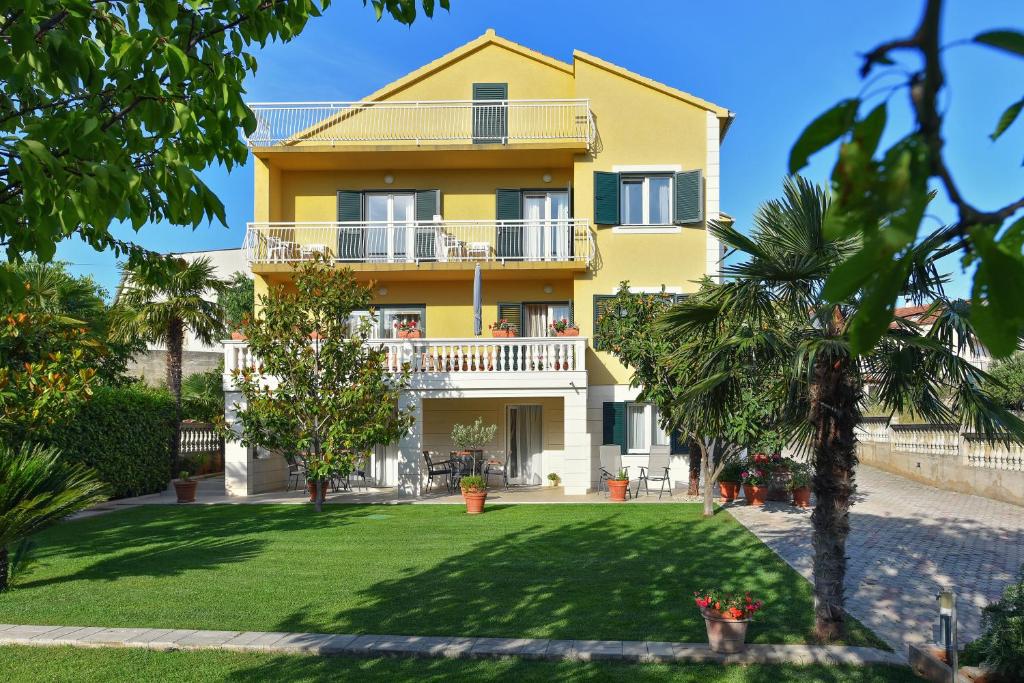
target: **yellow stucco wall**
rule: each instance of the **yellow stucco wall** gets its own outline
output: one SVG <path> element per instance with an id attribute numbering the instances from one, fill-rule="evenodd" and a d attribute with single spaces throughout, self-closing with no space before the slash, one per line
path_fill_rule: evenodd
<path id="1" fill-rule="evenodd" d="M 423 420 L 422 429 L 424 449 L 437 452 L 442 458 L 446 458 L 454 447 L 451 441 L 451 431 L 454 424 L 471 424 L 480 416 L 486 424 L 496 424 L 498 428 L 495 439 L 485 447 L 485 455 L 504 457 L 506 453 L 507 427 L 507 406 L 523 404 L 542 405 L 542 443 L 545 451 L 561 451 L 564 447 L 564 411 L 562 398 L 540 397 L 516 399 L 424 399 L 423 404 Z"/>
<path id="2" fill-rule="evenodd" d="M 484 44 L 456 57 L 431 74 L 407 79 L 392 91 L 378 95 L 381 99 L 414 100 L 470 99 L 473 82 L 507 82 L 510 99 L 589 98 L 599 136 L 593 150 L 576 156 L 572 165 L 507 168 L 499 162 L 487 169 L 459 167 L 459 158 L 446 151 L 415 151 L 417 168 L 390 167 L 373 170 L 330 168 L 330 158 L 315 151 L 290 153 L 278 168 L 273 157 L 256 162 L 254 220 L 303 221 L 334 221 L 336 216 L 336 192 L 340 189 L 374 190 L 441 189 L 445 220 L 494 219 L 496 188 L 572 189 L 574 217 L 593 219 L 593 172 L 621 165 L 679 166 L 683 171 L 706 166 L 707 107 L 629 77 L 614 67 L 578 55 L 571 66 L 531 57 L 499 44 Z M 669 286 L 674 291 L 693 291 L 706 268 L 706 235 L 703 223 L 656 235 L 616 231 L 613 226 L 594 226 L 597 255 L 591 271 L 531 272 L 520 279 L 493 279 L 484 273 L 484 326 L 495 320 L 498 301 L 543 301 L 574 300 L 576 320 L 584 336 L 593 337 L 593 295 L 613 293 L 622 279 L 637 287 Z M 464 274 L 424 269 L 419 280 L 389 281 L 387 272 L 374 275 L 375 304 L 426 304 L 429 337 L 463 337 L 472 335 L 472 286 Z M 609 355 L 590 351 L 587 360 L 590 385 L 628 383 L 629 373 Z M 309 170 L 297 170 L 296 153 L 310 157 Z M 265 290 L 265 284 L 257 273 L 257 294 Z M 384 184 L 384 174 L 395 177 L 391 185 Z M 387 296 L 376 295 L 380 287 L 387 287 Z M 543 183 L 543 174 L 553 175 L 551 183 Z"/>

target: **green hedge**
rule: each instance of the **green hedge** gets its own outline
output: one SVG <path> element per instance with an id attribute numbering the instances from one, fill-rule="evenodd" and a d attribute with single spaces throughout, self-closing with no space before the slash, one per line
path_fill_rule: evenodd
<path id="1" fill-rule="evenodd" d="M 94 396 L 80 407 L 74 416 L 54 429 L 46 441 L 62 450 L 65 455 L 93 468 L 110 487 L 115 499 L 163 491 L 170 481 L 170 450 L 174 432 L 175 409 L 172 397 L 166 390 L 148 388 L 141 385 L 131 385 L 126 387 L 97 387 Z"/>

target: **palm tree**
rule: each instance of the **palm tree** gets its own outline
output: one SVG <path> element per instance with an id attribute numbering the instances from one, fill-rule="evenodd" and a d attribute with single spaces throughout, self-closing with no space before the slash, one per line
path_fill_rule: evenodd
<path id="1" fill-rule="evenodd" d="M 148 342 L 166 344 L 166 383 L 175 400 L 180 418 L 181 400 L 183 345 L 186 331 L 190 332 L 203 344 L 212 345 L 224 332 L 225 327 L 222 309 L 219 304 L 203 297 L 223 289 L 224 283 L 215 276 L 210 260 L 204 257 L 188 263 L 182 259 L 178 270 L 165 279 L 157 280 L 141 273 L 125 268 L 122 274 L 122 285 L 112 315 L 112 335 L 120 339 L 143 339 Z M 172 449 L 172 473 L 177 461 L 178 445 L 176 437 Z"/>
<path id="2" fill-rule="evenodd" d="M 204 257 L 189 263 L 181 260 L 179 269 L 164 281 L 158 281 L 126 268 L 122 274 L 123 283 L 114 309 L 113 329 L 117 337 L 124 339 L 139 338 L 151 343 L 161 343 L 167 345 L 166 380 L 168 388 L 180 406 L 183 345 L 185 333 L 189 330 L 202 344 L 213 345 L 225 330 L 222 308 L 215 302 L 203 298 L 211 292 L 219 292 L 225 283 L 215 276 L 210 260 Z"/>
<path id="3" fill-rule="evenodd" d="M 0 591 L 7 590 L 9 582 L 9 547 L 69 515 L 106 500 L 106 487 L 90 469 L 63 457 L 59 450 L 49 447 L 23 445 L 18 451 L 0 444 Z"/>
<path id="4" fill-rule="evenodd" d="M 947 299 L 935 261 L 945 253 L 936 249 L 940 241 L 929 237 L 912 249 L 909 269 L 894 288 L 913 303 L 934 302 L 928 312 L 935 319 L 927 332 L 914 320 L 893 317 L 884 324 L 886 331 L 870 352 L 858 358 L 851 354 L 848 323 L 862 305 L 859 291 L 834 301 L 826 298 L 825 281 L 857 250 L 855 239 L 833 239 L 824 231 L 831 201 L 825 191 L 800 177 L 786 180 L 783 197 L 763 204 L 756 213 L 749 238 L 728 225 L 712 223 L 711 232 L 746 259 L 723 268 L 724 282 L 707 286 L 701 295 L 677 304 L 665 317 L 666 328 L 699 356 L 686 363 L 692 385 L 687 398 L 709 406 L 708 395 L 733 396 L 741 389 L 742 366 L 734 361 L 745 353 L 754 362 L 781 367 L 780 388 L 785 390 L 785 416 L 795 429 L 794 440 L 806 448 L 814 470 L 812 488 L 817 501 L 812 515 L 814 560 L 815 633 L 823 642 L 841 637 L 844 629 L 844 589 L 849 513 L 855 491 L 856 445 L 855 429 L 860 419 L 866 379 L 876 387 L 876 400 L 891 414 L 910 414 L 932 421 L 956 421 L 991 438 L 1024 439 L 1024 423 L 999 405 L 981 385 L 989 376 L 959 356 L 960 350 L 977 345 L 967 305 Z"/>

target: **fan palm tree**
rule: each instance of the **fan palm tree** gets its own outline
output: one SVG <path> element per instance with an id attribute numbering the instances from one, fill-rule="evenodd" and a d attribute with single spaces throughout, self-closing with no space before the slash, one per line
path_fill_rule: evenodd
<path id="1" fill-rule="evenodd" d="M 211 292 L 220 293 L 225 283 L 216 277 L 210 260 L 204 257 L 189 263 L 181 260 L 179 269 L 167 278 L 158 281 L 138 272 L 125 268 L 122 274 L 122 285 L 112 312 L 111 328 L 112 336 L 119 339 L 142 339 L 151 343 L 163 343 L 166 347 L 166 383 L 175 400 L 180 417 L 182 391 L 182 366 L 185 331 L 191 332 L 202 344 L 211 345 L 225 332 L 223 310 L 217 302 L 205 299 Z M 172 448 L 172 474 L 178 461 L 178 439 L 176 434 Z"/>
<path id="2" fill-rule="evenodd" d="M 49 447 L 23 445 L 17 450 L 0 444 L 0 591 L 7 589 L 9 582 L 9 547 L 69 515 L 106 500 L 106 487 L 89 468 L 62 457 L 59 450 Z"/>
<path id="3" fill-rule="evenodd" d="M 930 329 L 924 329 L 917 320 L 892 317 L 883 336 L 868 353 L 858 358 L 850 352 L 848 322 L 862 305 L 859 291 L 837 300 L 826 298 L 825 283 L 857 249 L 853 239 L 832 239 L 824 231 L 831 202 L 826 192 L 801 177 L 786 180 L 782 198 L 764 203 L 756 213 L 749 238 L 729 225 L 711 223 L 710 232 L 746 259 L 723 268 L 724 281 L 675 306 L 662 322 L 691 353 L 685 367 L 692 384 L 684 400 L 712 406 L 709 396 L 734 397 L 741 388 L 742 360 L 779 366 L 787 422 L 793 426 L 794 441 L 805 446 L 814 469 L 812 488 L 817 500 L 812 514 L 816 637 L 825 641 L 841 638 L 844 628 L 844 589 L 849 513 L 855 491 L 856 437 L 867 381 L 875 386 L 875 399 L 889 414 L 910 414 L 931 421 L 956 421 L 993 439 L 1024 439 L 1024 423 L 999 405 L 981 385 L 989 377 L 960 356 L 965 349 L 977 346 L 967 305 L 946 298 L 936 264 L 939 240 L 928 238 L 913 248 L 911 264 L 897 288 L 913 303 L 929 302 Z"/>

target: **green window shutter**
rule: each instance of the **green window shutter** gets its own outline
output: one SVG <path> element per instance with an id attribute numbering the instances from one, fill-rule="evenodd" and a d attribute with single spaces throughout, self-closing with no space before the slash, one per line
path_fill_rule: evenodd
<path id="1" fill-rule="evenodd" d="M 501 302 L 497 304 L 498 320 L 504 319 L 510 322 L 516 330 L 516 334 L 521 336 L 522 332 L 522 303 L 517 303 Z"/>
<path id="2" fill-rule="evenodd" d="M 615 298 L 615 295 L 599 295 L 593 296 L 593 346 L 595 350 L 602 350 L 597 333 L 599 318 L 606 313 L 610 301 Z"/>
<path id="3" fill-rule="evenodd" d="M 619 193 L 620 179 L 619 173 L 594 171 L 594 220 L 596 224 L 613 225 L 620 223 Z"/>
<path id="4" fill-rule="evenodd" d="M 361 227 L 344 227 L 339 231 L 338 242 L 338 258 L 342 260 L 361 260 L 365 254 L 365 229 Z M 337 193 L 337 221 L 342 222 L 357 222 L 363 220 L 363 193 L 358 191 L 340 190 Z"/>
<path id="5" fill-rule="evenodd" d="M 440 190 L 435 189 L 431 190 L 417 190 L 415 194 L 415 220 L 420 221 L 431 221 L 435 215 L 441 215 L 440 200 Z"/>
<path id="6" fill-rule="evenodd" d="M 674 173 L 674 222 L 678 224 L 696 223 L 702 221 L 704 216 L 703 205 L 703 187 L 701 169 Z"/>
<path id="7" fill-rule="evenodd" d="M 626 402 L 603 402 L 603 445 L 619 445 L 625 452 L 626 446 Z"/>
<path id="8" fill-rule="evenodd" d="M 472 83 L 472 90 L 473 107 L 472 134 L 473 144 L 493 144 L 506 142 L 508 135 L 507 105 L 504 101 L 508 99 L 508 83 Z M 482 101 L 495 100 L 500 101 L 493 104 Z"/>
<path id="9" fill-rule="evenodd" d="M 522 192 L 518 189 L 496 189 L 496 218 L 498 222 L 496 232 L 496 254 L 499 258 L 520 259 L 524 256 L 524 227 L 520 224 L 502 224 L 502 221 L 519 221 L 522 217 Z"/>

